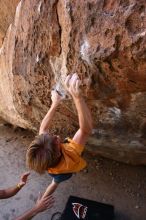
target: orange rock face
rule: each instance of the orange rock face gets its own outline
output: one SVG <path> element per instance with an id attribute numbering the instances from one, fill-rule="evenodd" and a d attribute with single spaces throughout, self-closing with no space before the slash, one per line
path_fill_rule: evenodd
<path id="1" fill-rule="evenodd" d="M 0 48 L 2 45 L 2 43 L 4 39 L 6 32 L 9 26 L 13 21 L 14 20 L 15 10 L 17 5 L 19 1 L 20 0 L 14 0 L 8 1 L 10 0 L 3 0 L 5 1 L 0 1 Z"/>
<path id="2" fill-rule="evenodd" d="M 90 143 L 100 155 L 135 164 L 146 164 L 146 149 L 145 145 L 146 131 L 146 2 L 143 0 L 120 0 L 116 1 L 112 0 L 108 0 L 100 1 L 96 0 L 78 1 L 72 0 L 68 1 L 60 0 L 45 1 L 33 0 L 24 0 L 18 6 L 14 22 L 11 26 L 8 31 L 1 49 L 0 66 L 0 78 L 1 82 L 0 89 L 0 113 L 3 118 L 16 125 L 23 127 L 37 130 L 40 122 L 50 105 L 50 92 L 53 86 L 59 86 L 59 88 L 64 94 L 63 82 L 68 73 L 78 72 L 83 84 L 83 92 L 91 109 L 94 120 L 94 127 L 92 139 Z M 53 122 L 53 130 L 64 135 L 70 134 L 76 130 L 78 123 L 76 112 L 71 100 L 67 99 L 62 104 L 59 109 Z"/>

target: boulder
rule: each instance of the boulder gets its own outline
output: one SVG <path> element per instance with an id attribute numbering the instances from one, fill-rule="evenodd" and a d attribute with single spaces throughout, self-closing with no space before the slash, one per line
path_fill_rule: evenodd
<path id="1" fill-rule="evenodd" d="M 52 131 L 61 134 L 62 136 L 74 134 L 78 126 L 78 120 L 75 107 L 71 99 L 66 93 L 64 89 L 64 80 L 67 74 L 77 72 L 82 81 L 82 90 L 85 98 L 92 112 L 94 124 L 93 134 L 89 141 L 87 149 L 101 155 L 117 160 L 133 164 L 146 164 L 146 148 L 145 144 L 146 132 L 146 2 L 143 0 L 120 0 L 116 1 L 112 0 L 106 0 L 102 1 L 96 0 L 78 1 L 70 0 L 66 1 L 62 0 L 53 0 L 49 1 L 43 0 L 23 0 L 18 4 L 14 21 L 9 27 L 0 52 L 0 115 L 9 122 L 15 125 L 37 131 L 39 127 L 40 122 L 46 113 L 51 103 L 50 94 L 52 88 L 56 87 L 66 98 L 60 106 L 52 123 Z"/>

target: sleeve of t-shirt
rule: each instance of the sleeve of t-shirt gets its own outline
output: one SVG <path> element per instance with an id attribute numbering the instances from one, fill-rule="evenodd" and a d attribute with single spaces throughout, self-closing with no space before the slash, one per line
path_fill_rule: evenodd
<path id="1" fill-rule="evenodd" d="M 63 182 L 71 178 L 72 177 L 72 173 L 68 173 L 66 174 L 49 174 L 54 180 L 54 182 L 59 183 Z"/>
<path id="2" fill-rule="evenodd" d="M 67 138 L 68 141 L 71 148 L 72 148 L 80 155 L 81 155 L 84 149 L 84 146 L 75 142 L 75 141 L 69 138 Z"/>

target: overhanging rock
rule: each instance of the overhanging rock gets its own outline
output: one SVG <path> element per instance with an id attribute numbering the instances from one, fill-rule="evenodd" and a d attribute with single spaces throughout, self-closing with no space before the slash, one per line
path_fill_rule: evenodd
<path id="1" fill-rule="evenodd" d="M 98 142 L 104 139 L 102 143 L 106 148 L 101 155 L 109 157 L 110 147 L 113 146 L 112 153 L 112 158 L 116 159 L 116 152 L 120 149 L 122 161 L 141 164 L 146 164 L 146 161 L 142 158 L 146 151 L 145 143 L 146 133 L 146 8 L 146 2 L 143 0 L 138 1 L 134 0 L 117 1 L 111 0 L 100 1 L 96 0 L 90 1 L 73 1 L 54 0 L 50 1 L 40 0 L 24 0 L 19 3 L 16 11 L 15 20 L 8 29 L 3 45 L 0 51 L 0 115 L 6 120 L 18 126 L 35 130 L 38 130 L 39 124 L 50 105 L 50 92 L 53 86 L 59 83 L 61 91 L 64 91 L 63 84 L 64 80 L 68 73 L 74 72 L 78 72 L 83 84 L 83 92 L 88 104 L 91 109 L 94 121 L 94 132 L 95 145 L 99 146 Z M 58 111 L 52 125 L 52 129 L 64 136 L 72 134 L 77 129 L 78 121 L 74 105 L 70 99 L 63 101 Z M 139 149 L 142 149 L 143 155 L 138 153 Z M 100 153 L 103 148 L 99 148 Z"/>

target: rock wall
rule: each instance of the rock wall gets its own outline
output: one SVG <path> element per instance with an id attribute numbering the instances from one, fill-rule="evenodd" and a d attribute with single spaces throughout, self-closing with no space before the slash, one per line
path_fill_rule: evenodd
<path id="1" fill-rule="evenodd" d="M 82 89 L 87 102 L 91 109 L 94 120 L 94 125 L 93 134 L 88 147 L 89 152 L 94 145 L 94 151 L 101 155 L 122 161 L 134 164 L 146 164 L 146 149 L 145 145 L 146 131 L 146 2 L 143 0 L 102 0 L 104 1 L 96 0 L 79 1 L 71 0 L 53 0 L 49 1 L 43 0 L 24 0 L 19 3 L 16 11 L 15 20 L 8 29 L 0 54 L 0 115 L 5 119 L 15 125 L 30 129 L 37 130 L 40 122 L 50 105 L 50 92 L 53 86 L 57 86 L 64 95 L 65 93 L 63 85 L 64 79 L 68 73 L 74 72 L 78 72 L 83 84 Z M 67 98 L 60 107 L 52 124 L 53 131 L 65 135 L 70 135 L 77 129 L 78 123 L 76 111 L 71 99 Z"/>
<path id="2" fill-rule="evenodd" d="M 15 13 L 16 7 L 19 1 L 20 0 L 10 0 L 12 1 L 6 0 L 2 1 L 2 0 L 0 2 L 0 48 L 2 45 L 2 43 L 4 39 L 6 32 L 10 24 L 13 22 Z"/>

